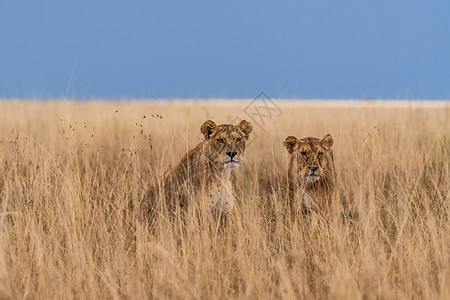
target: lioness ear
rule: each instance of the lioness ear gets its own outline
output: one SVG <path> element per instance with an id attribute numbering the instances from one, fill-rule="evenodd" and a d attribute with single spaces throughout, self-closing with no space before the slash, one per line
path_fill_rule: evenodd
<path id="1" fill-rule="evenodd" d="M 250 137 L 249 136 L 253 129 L 253 127 L 252 123 L 245 120 L 243 120 L 236 126 L 238 127 L 244 132 L 244 136 L 246 140 Z"/>
<path id="2" fill-rule="evenodd" d="M 289 136 L 285 139 L 284 144 L 284 145 L 288 152 L 291 154 L 293 153 L 295 148 L 299 142 L 297 138 L 293 136 Z"/>
<path id="3" fill-rule="evenodd" d="M 320 143 L 324 146 L 329 149 L 333 144 L 333 139 L 331 135 L 329 134 L 327 134 L 327 135 L 323 137 L 320 141 Z"/>
<path id="4" fill-rule="evenodd" d="M 205 140 L 208 140 L 213 131 L 217 126 L 216 123 L 211 120 L 207 120 L 209 121 L 204 122 L 201 127 L 201 133 L 202 133 Z"/>

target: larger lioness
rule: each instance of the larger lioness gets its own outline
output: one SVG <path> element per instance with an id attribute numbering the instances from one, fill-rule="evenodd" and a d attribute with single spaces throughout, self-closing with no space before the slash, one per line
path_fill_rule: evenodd
<path id="1" fill-rule="evenodd" d="M 180 210 L 185 210 L 189 202 L 196 199 L 209 199 L 210 210 L 230 213 L 234 205 L 234 193 L 236 186 L 235 170 L 240 166 L 245 150 L 245 146 L 253 127 L 250 122 L 243 120 L 237 125 L 223 124 L 218 126 L 214 121 L 208 120 L 202 124 L 200 130 L 203 136 L 203 141 L 187 153 L 178 165 L 166 172 L 158 182 L 152 185 L 141 206 L 141 213 L 146 217 L 150 217 L 156 213 L 161 213 L 165 210 L 172 215 Z"/>
<path id="2" fill-rule="evenodd" d="M 288 136 L 283 144 L 291 156 L 288 169 L 288 200 L 292 213 L 301 209 L 304 213 L 312 210 L 322 214 L 328 214 L 332 207 L 331 198 L 335 182 L 335 172 L 333 154 L 331 148 L 333 144 L 333 137 L 329 134 L 320 139 L 312 137 L 298 139 L 293 136 Z"/>

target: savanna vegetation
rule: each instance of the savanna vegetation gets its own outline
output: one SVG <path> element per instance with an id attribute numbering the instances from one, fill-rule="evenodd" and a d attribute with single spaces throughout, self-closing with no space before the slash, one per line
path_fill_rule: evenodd
<path id="1" fill-rule="evenodd" d="M 37 298 L 115 298 L 144 299 L 148 298 L 257 299 L 273 298 L 372 299 L 447 299 L 450 294 L 450 172 L 450 107 L 449 103 L 278 102 L 275 110 L 268 110 L 259 102 L 30 102 L 0 101 L 0 299 Z M 200 125 L 209 118 L 219 124 L 245 119 L 252 121 L 254 128 L 246 150 L 246 159 L 237 173 L 239 190 L 235 209 L 225 230 L 218 231 L 201 197 L 191 200 L 197 204 L 189 208 L 185 226 L 181 230 L 178 222 L 170 222 L 161 215 L 157 226 L 150 231 L 138 218 L 139 205 L 151 183 L 201 140 Z M 321 137 L 328 133 L 332 134 L 337 180 L 333 200 L 337 208 L 327 221 L 312 217 L 307 223 L 300 217 L 292 222 L 285 222 L 284 199 L 277 189 L 272 189 L 274 175 L 286 169 L 289 156 L 282 143 L 288 135 Z"/>

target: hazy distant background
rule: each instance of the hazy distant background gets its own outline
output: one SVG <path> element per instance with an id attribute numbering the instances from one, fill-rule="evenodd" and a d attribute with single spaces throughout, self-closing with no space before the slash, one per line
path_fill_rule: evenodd
<path id="1" fill-rule="evenodd" d="M 253 98 L 262 90 L 272 97 L 293 98 L 450 99 L 450 1 L 244 1 L 129 1 L 59 0 L 47 1 L 1 0 L 0 5 L 0 98 L 59 98 L 63 97 L 83 99 L 100 98 L 209 98 L 216 97 L 239 98 Z"/>

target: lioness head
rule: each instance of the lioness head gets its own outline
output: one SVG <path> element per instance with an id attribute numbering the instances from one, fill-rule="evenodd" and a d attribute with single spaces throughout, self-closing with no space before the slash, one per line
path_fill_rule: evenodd
<path id="1" fill-rule="evenodd" d="M 332 135 L 328 134 L 321 139 L 310 137 L 299 139 L 293 136 L 288 136 L 283 144 L 291 155 L 294 161 L 297 165 L 302 178 L 306 180 L 307 183 L 313 183 L 326 176 L 331 176 L 333 166 L 331 146 L 333 145 L 333 140 Z"/>
<path id="2" fill-rule="evenodd" d="M 216 123 L 208 119 L 201 127 L 201 132 L 203 135 L 206 153 L 209 159 L 225 167 L 226 169 L 231 168 L 237 168 L 242 160 L 245 149 L 245 143 L 252 131 L 253 127 L 250 122 L 243 120 L 237 125 L 224 124 L 220 125 L 216 125 Z"/>

